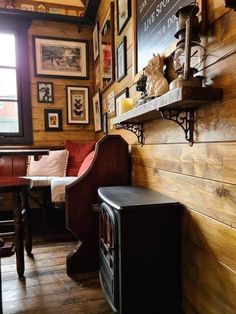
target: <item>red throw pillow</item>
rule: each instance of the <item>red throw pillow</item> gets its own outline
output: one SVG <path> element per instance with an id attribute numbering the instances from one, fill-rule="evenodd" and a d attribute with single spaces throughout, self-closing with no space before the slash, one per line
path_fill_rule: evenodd
<path id="1" fill-rule="evenodd" d="M 78 177 L 82 176 L 87 170 L 90 166 L 93 160 L 95 153 L 95 151 L 92 151 L 92 152 L 88 154 L 86 158 L 84 160 L 80 168 L 78 173 Z"/>
<path id="2" fill-rule="evenodd" d="M 67 176 L 77 176 L 77 175 L 82 163 L 86 157 L 90 152 L 94 150 L 95 144 L 97 142 L 93 141 L 92 143 L 85 144 L 81 144 L 68 140 L 65 143 L 65 147 L 69 152 L 69 156 L 67 170 Z"/>

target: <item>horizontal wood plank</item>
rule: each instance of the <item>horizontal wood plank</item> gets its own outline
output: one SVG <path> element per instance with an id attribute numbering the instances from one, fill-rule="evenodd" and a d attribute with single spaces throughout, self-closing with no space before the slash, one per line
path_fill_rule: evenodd
<path id="1" fill-rule="evenodd" d="M 236 201 L 236 186 L 215 181 L 174 173 L 161 170 L 138 166 L 135 167 L 132 172 L 133 185 L 138 185 L 145 186 L 174 198 L 183 204 L 210 217 L 214 218 L 230 226 L 236 226 L 236 215 L 235 211 Z"/>

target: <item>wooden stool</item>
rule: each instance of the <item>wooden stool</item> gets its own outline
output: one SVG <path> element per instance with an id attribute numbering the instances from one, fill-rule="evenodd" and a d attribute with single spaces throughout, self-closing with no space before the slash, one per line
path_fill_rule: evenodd
<path id="1" fill-rule="evenodd" d="M 31 255 L 32 246 L 32 242 L 30 229 L 29 222 L 27 216 L 27 209 L 29 209 L 27 195 L 28 197 L 28 191 L 31 187 L 31 180 L 23 178 L 15 177 L 0 177 L 0 193 L 13 193 L 14 206 L 13 210 L 14 218 L 15 236 L 16 256 L 17 272 L 19 277 L 22 277 L 24 274 L 24 249 L 23 232 L 25 229 L 25 244 L 28 255 Z M 23 226 L 23 220 L 24 222 L 24 229 Z"/>

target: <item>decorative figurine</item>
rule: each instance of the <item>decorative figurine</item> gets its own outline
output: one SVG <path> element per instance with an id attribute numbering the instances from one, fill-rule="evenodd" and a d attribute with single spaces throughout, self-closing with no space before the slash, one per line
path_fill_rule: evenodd
<path id="1" fill-rule="evenodd" d="M 146 90 L 147 88 L 147 97 L 149 98 L 153 98 L 165 94 L 169 89 L 168 81 L 166 79 L 163 74 L 163 70 L 164 62 L 161 56 L 158 53 L 157 55 L 153 54 L 153 59 L 149 60 L 148 64 L 145 68 L 145 72 L 144 72 L 147 77 Z"/>
<path id="2" fill-rule="evenodd" d="M 146 87 L 147 77 L 144 73 L 145 68 L 144 70 L 143 68 L 143 72 L 142 74 L 138 80 L 136 84 L 136 91 L 142 92 L 141 93 L 141 97 L 138 102 L 138 105 L 140 105 L 144 103 L 145 101 L 145 99 L 147 95 Z"/>

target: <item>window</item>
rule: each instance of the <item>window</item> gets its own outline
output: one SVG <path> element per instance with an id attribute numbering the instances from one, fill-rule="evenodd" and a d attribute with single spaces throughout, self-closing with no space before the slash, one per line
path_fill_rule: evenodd
<path id="1" fill-rule="evenodd" d="M 15 36 L 12 34 L 4 34 L 0 33 L 0 40 L 1 44 L 0 55 L 0 133 L 19 133 L 19 122 L 18 111 L 17 88 L 16 64 L 15 47 Z"/>
<path id="2" fill-rule="evenodd" d="M 32 132 L 31 109 L 30 86 L 28 50 L 28 32 L 27 25 L 22 25 L 15 21 L 8 27 L 5 23 L 3 27 L 0 22 L 0 43 L 1 47 L 0 52 L 0 145 L 31 144 L 32 142 Z"/>

